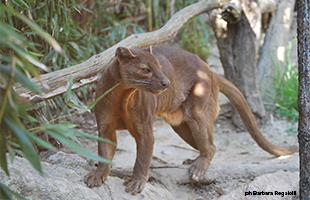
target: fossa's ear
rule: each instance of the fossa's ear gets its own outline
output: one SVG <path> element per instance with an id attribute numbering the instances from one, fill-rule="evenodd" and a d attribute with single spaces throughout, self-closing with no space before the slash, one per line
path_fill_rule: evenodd
<path id="1" fill-rule="evenodd" d="M 145 50 L 152 54 L 152 46 L 150 46 L 145 49 Z"/>
<path id="2" fill-rule="evenodd" d="M 115 55 L 119 61 L 123 60 L 124 58 L 131 59 L 129 58 L 134 58 L 136 57 L 128 48 L 124 47 L 118 47 L 116 51 Z"/>
<path id="3" fill-rule="evenodd" d="M 115 80 L 119 80 L 121 77 L 119 71 L 119 60 L 118 62 L 117 58 L 113 58 L 111 62 L 109 63 L 107 67 L 108 67 L 108 71 L 109 70 L 111 75 Z"/>

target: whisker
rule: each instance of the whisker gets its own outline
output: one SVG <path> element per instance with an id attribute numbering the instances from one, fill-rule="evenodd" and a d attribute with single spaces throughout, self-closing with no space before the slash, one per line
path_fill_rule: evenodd
<path id="1" fill-rule="evenodd" d="M 142 80 L 131 79 L 127 79 L 130 81 L 134 83 L 140 83 L 147 84 L 151 82 Z"/>

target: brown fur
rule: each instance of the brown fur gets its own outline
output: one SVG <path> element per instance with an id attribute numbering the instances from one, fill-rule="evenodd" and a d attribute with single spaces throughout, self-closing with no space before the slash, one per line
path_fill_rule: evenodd
<path id="1" fill-rule="evenodd" d="M 197 56 L 182 50 L 167 46 L 155 46 L 152 53 L 151 48 L 147 50 L 118 48 L 115 57 L 105 69 L 97 85 L 96 96 L 98 97 L 117 83 L 122 83 L 107 95 L 94 107 L 100 136 L 117 143 L 115 131 L 121 129 L 127 129 L 135 139 L 137 146 L 137 156 L 132 177 L 126 181 L 126 191 L 134 194 L 141 192 L 148 178 L 148 170 L 151 162 L 154 142 L 153 129 L 153 119 L 155 115 L 162 117 L 168 122 L 179 136 L 194 148 L 200 151 L 199 157 L 193 162 L 189 172 L 192 179 L 197 181 L 202 179 L 215 153 L 216 148 L 213 142 L 213 124 L 217 117 L 219 109 L 218 102 L 219 91 L 224 93 L 236 108 L 241 116 L 248 131 L 261 148 L 270 153 L 277 156 L 292 154 L 297 151 L 297 147 L 278 147 L 273 145 L 263 136 L 258 127 L 247 103 L 240 91 L 229 81 L 213 72 L 206 63 Z M 85 176 L 85 181 L 90 187 L 98 186 L 107 179 L 111 168 L 108 164 L 99 163 L 99 168 Z M 114 145 L 98 142 L 98 154 L 111 161 L 117 149 Z"/>

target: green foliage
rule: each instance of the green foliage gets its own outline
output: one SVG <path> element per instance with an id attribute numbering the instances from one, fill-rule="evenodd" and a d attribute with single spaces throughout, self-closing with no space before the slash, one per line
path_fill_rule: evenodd
<path id="1" fill-rule="evenodd" d="M 166 0 L 168 1 L 153 0 L 151 1 L 149 0 L 147 5 L 145 5 L 149 8 L 147 9 L 148 13 L 148 26 L 151 31 L 154 25 L 156 30 L 157 29 L 158 29 L 164 25 L 170 18 L 170 17 L 178 11 L 190 5 L 198 2 L 198 0 L 180 0 L 176 1 Z"/>
<path id="2" fill-rule="evenodd" d="M 206 61 L 210 54 L 211 46 L 209 42 L 209 32 L 206 24 L 202 21 L 200 17 L 198 16 L 187 23 L 181 31 L 181 33 L 182 31 L 180 44 L 181 48 L 199 56 L 202 59 Z"/>
<path id="3" fill-rule="evenodd" d="M 108 0 L 100 1 L 93 1 L 85 4 L 80 4 L 67 0 L 63 1 L 57 0 L 45 1 L 41 0 L 37 1 L 30 0 L 20 1 L 16 1 L 8 0 L 1 8 L 3 19 L 5 19 L 3 27 L 10 26 L 14 28 L 27 46 L 27 52 L 22 47 L 12 42 L 17 37 L 16 34 L 6 33 L 7 27 L 0 30 L 10 37 L 10 41 L 1 36 L 1 49 L 4 56 L 9 55 L 12 50 L 17 52 L 28 53 L 30 58 L 29 61 L 33 61 L 31 64 L 35 64 L 46 71 L 53 71 L 69 67 L 84 61 L 93 55 L 101 52 L 123 39 L 133 31 L 136 33 L 144 32 L 137 24 L 121 22 L 121 18 L 133 16 L 141 8 L 137 7 L 131 8 L 129 3 L 127 7 L 120 4 L 114 4 Z M 69 114 L 69 109 L 63 110 L 65 103 L 63 97 L 56 97 L 38 105 L 44 107 L 39 113 L 36 113 L 36 118 L 41 119 L 42 123 L 52 120 L 54 115 L 58 115 L 62 112 Z M 84 105 L 92 94 L 89 92 L 94 90 L 92 85 L 88 85 L 72 93 L 72 97 L 80 105 Z M 41 70 L 31 70 L 36 74 L 28 74 L 28 77 L 36 76 L 38 78 L 40 73 L 46 73 Z M 59 42 L 60 46 L 52 46 L 56 43 L 55 39 Z M 7 63 L 12 63 L 9 59 Z M 27 66 L 31 69 L 31 65 Z"/>
<path id="4" fill-rule="evenodd" d="M 290 42 L 287 47 L 286 54 L 286 58 L 285 62 L 282 67 L 275 64 L 274 65 L 277 70 L 277 73 L 273 80 L 274 80 L 275 92 L 273 96 L 272 94 L 272 99 L 275 103 L 276 108 L 275 112 L 286 116 L 290 119 L 294 121 L 298 121 L 298 70 L 297 66 L 294 66 L 290 58 L 290 54 L 292 46 L 292 43 Z"/>
<path id="5" fill-rule="evenodd" d="M 89 56 L 89 51 L 85 54 L 81 54 L 79 45 L 74 46 L 76 35 L 70 35 L 81 28 L 71 29 L 71 22 L 68 18 L 69 12 L 64 2 L 58 1 L 11 1 L 9 0 L 4 3 L 0 3 L 0 53 L 0 73 L 0 164 L 2 169 L 9 175 L 6 153 L 9 152 L 9 162 L 13 163 L 15 155 L 20 155 L 29 160 L 33 167 L 43 174 L 41 164 L 37 152 L 36 146 L 41 146 L 45 148 L 55 150 L 54 146 L 42 139 L 36 136 L 37 133 L 43 132 L 82 155 L 99 161 L 111 164 L 111 162 L 104 159 L 80 146 L 76 136 L 84 137 L 104 142 L 112 143 L 112 142 L 72 129 L 76 126 L 63 120 L 70 115 L 68 107 L 79 107 L 79 112 L 75 112 L 76 114 L 90 110 L 94 105 L 94 103 L 88 106 L 80 106 L 80 102 L 74 92 L 71 91 L 72 77 L 68 80 L 68 89 L 64 97 L 58 97 L 58 100 L 48 101 L 48 103 L 53 102 L 59 107 L 57 119 L 53 110 L 48 115 L 35 118 L 27 112 L 35 106 L 33 105 L 26 105 L 19 102 L 19 98 L 15 93 L 13 86 L 19 84 L 38 94 L 42 94 L 40 90 L 29 78 L 35 77 L 39 79 L 40 74 L 69 66 L 74 63 L 79 62 Z M 21 197 L 0 183 L 0 199 L 11 199 L 12 195 L 18 198 L 22 198 Z M 32 128 L 26 128 L 24 124 L 29 124 Z M 54 39 L 55 38 L 60 41 L 61 45 Z M 72 4 L 71 9 L 77 5 Z M 53 13 L 52 17 L 49 13 Z M 63 50 L 61 46 L 65 47 Z"/>
<path id="6" fill-rule="evenodd" d="M 1 183 L 0 181 L 0 199 L 6 200 L 8 199 L 12 199 L 12 196 L 16 197 L 18 199 L 26 200 L 25 198 L 20 195 L 16 192 L 13 191 L 6 186 L 2 184 Z"/>
<path id="7" fill-rule="evenodd" d="M 107 11 L 111 7 L 111 3 L 107 0 L 101 1 L 93 1 L 89 8 L 81 4 L 77 4 L 73 1 L 66 0 L 64 1 L 57 0 L 45 1 L 41 0 L 37 1 L 29 0 L 19 2 L 8 0 L 6 5 L 2 5 L 1 11 L 11 12 L 4 15 L 7 18 L 6 23 L 13 27 L 26 37 L 28 42 L 32 44 L 33 48 L 37 49 L 36 55 L 42 58 L 39 60 L 53 71 L 72 66 L 89 58 L 93 55 L 101 52 L 123 39 L 128 35 L 128 30 L 133 28 L 135 32 L 143 32 L 143 30 L 135 24 L 122 22 L 120 19 L 123 15 L 121 17 Z M 65 53 L 65 56 L 60 56 L 58 50 L 53 45 L 57 40 Z M 22 16 L 20 13 L 24 14 L 22 18 L 15 16 Z M 37 37 L 38 34 L 45 37 Z M 50 49 L 49 44 L 54 48 Z M 32 26 L 33 24 L 36 29 L 34 29 Z M 30 20 L 34 23 L 29 23 Z M 9 15 L 13 13 L 15 15 Z"/>
<path id="8" fill-rule="evenodd" d="M 197 55 L 203 60 L 207 60 L 210 53 L 211 47 L 210 42 L 210 29 L 206 23 L 202 20 L 200 16 L 193 19 L 186 24 L 179 32 L 180 38 L 180 48 L 181 48 Z M 155 1 L 149 1 L 148 8 L 148 18 L 152 18 L 148 20 L 148 26 L 151 31 L 154 25 L 157 30 L 166 23 L 170 19 L 171 15 L 171 10 L 177 11 L 197 2 L 197 0 L 189 0 L 175 1 L 173 5 L 171 0 L 165 1 L 153 0 Z M 170 8 L 173 7 L 173 9 Z"/>

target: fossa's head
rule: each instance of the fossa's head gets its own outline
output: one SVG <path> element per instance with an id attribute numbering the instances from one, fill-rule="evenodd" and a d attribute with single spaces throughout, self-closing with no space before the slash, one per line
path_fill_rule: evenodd
<path id="1" fill-rule="evenodd" d="M 152 53 L 151 47 L 142 50 L 140 49 L 128 49 L 124 47 L 119 47 L 116 51 L 115 56 L 119 63 L 119 74 L 123 83 L 130 87 L 141 89 L 151 93 L 158 94 L 164 91 L 169 87 L 170 83 L 169 79 L 164 75 L 162 71 L 162 67 L 156 57 Z"/>

